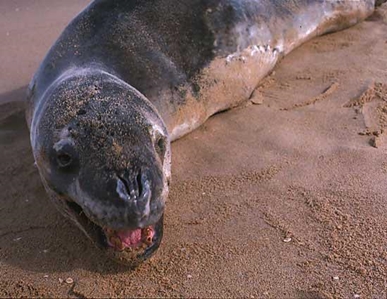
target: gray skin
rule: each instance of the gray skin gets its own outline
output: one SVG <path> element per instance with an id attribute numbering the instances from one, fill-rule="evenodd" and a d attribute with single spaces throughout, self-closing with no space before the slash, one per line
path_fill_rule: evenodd
<path id="1" fill-rule="evenodd" d="M 162 237 L 163 217 L 170 177 L 170 143 L 201 125 L 205 120 L 216 112 L 231 108 L 248 99 L 262 78 L 268 74 L 282 57 L 301 44 L 315 36 L 343 29 L 355 24 L 369 16 L 374 11 L 374 0 L 345 1 L 299 0 L 255 0 L 95 0 L 71 22 L 48 53 L 30 84 L 28 94 L 27 122 L 30 128 L 32 149 L 45 188 L 60 211 L 73 220 L 97 246 L 106 251 L 108 255 L 125 264 L 136 265 L 150 256 L 158 247 Z M 154 236 L 137 249 L 116 250 L 107 243 L 106 230 L 123 231 L 149 228 L 154 229 Z"/>

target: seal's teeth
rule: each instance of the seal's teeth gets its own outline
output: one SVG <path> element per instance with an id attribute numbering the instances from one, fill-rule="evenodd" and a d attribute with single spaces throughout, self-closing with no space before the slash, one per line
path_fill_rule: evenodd
<path id="1" fill-rule="evenodd" d="M 121 251 L 125 249 L 125 246 L 123 245 L 121 240 L 119 240 L 121 239 L 115 236 L 111 236 L 109 240 L 112 245 L 114 245 L 114 249 L 115 248 Z"/>
<path id="2" fill-rule="evenodd" d="M 106 228 L 105 231 L 108 235 L 110 235 L 114 233 L 114 230 L 110 229 L 111 228 Z"/>
<path id="3" fill-rule="evenodd" d="M 143 242 L 148 245 L 152 244 L 153 238 L 153 236 L 154 234 L 152 229 L 148 227 L 148 228 L 143 229 L 142 234 L 143 232 L 144 237 Z"/>
<path id="4" fill-rule="evenodd" d="M 153 237 L 149 236 L 145 239 L 144 243 L 148 245 L 151 245 L 152 243 L 152 238 Z"/>

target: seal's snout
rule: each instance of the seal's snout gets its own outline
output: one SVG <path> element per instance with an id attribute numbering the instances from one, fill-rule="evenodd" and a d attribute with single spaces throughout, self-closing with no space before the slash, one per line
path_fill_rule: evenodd
<path id="1" fill-rule="evenodd" d="M 129 205 L 136 216 L 137 224 L 140 225 L 143 219 L 149 217 L 150 211 L 150 207 L 152 195 L 151 185 L 152 185 L 151 177 L 149 171 L 139 171 L 131 176 L 127 171 L 124 175 L 118 176 L 117 181 L 117 186 L 116 190 L 119 197 Z"/>

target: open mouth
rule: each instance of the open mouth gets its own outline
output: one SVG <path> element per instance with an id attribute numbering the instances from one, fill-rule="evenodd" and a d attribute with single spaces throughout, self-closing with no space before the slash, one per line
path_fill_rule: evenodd
<path id="1" fill-rule="evenodd" d="M 153 226 L 149 226 L 149 227 L 141 229 L 140 228 L 132 230 L 114 230 L 107 228 L 103 229 L 107 238 L 108 245 L 118 251 L 123 251 L 128 248 L 129 249 L 135 249 L 144 246 L 148 246 L 152 244 L 155 231 Z"/>
<path id="2" fill-rule="evenodd" d="M 137 265 L 151 256 L 159 246 L 162 238 L 163 228 L 163 217 L 156 223 L 144 228 L 117 230 L 97 225 L 86 216 L 81 206 L 73 201 L 66 200 L 66 203 L 72 216 L 75 216 L 77 222 L 86 234 L 98 247 L 107 251 L 110 257 L 122 263 L 129 265 Z"/>

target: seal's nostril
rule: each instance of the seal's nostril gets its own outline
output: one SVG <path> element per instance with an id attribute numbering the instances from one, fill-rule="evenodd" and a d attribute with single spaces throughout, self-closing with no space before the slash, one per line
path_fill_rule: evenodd
<path id="1" fill-rule="evenodd" d="M 126 193 L 130 196 L 131 192 L 130 187 L 128 180 L 127 180 L 123 177 L 122 176 L 118 176 L 119 179 L 123 184 L 125 188 Z"/>
<path id="2" fill-rule="evenodd" d="M 136 181 L 138 188 L 138 192 L 139 196 L 141 196 L 143 191 L 142 181 L 141 177 L 142 178 L 141 172 L 140 170 L 136 177 Z"/>

